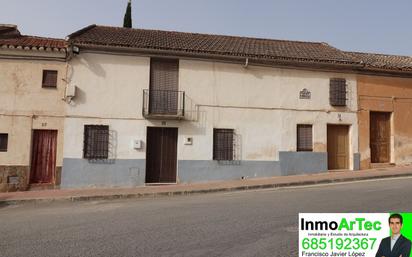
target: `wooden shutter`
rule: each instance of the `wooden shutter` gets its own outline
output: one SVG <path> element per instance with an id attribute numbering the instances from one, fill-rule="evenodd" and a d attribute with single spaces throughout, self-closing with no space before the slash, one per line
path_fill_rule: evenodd
<path id="1" fill-rule="evenodd" d="M 178 106 L 178 77 L 179 61 L 175 59 L 151 59 L 150 78 L 149 108 L 149 113 L 160 114 L 176 114 Z"/>
<path id="2" fill-rule="evenodd" d="M 83 152 L 84 158 L 89 159 L 108 159 L 109 145 L 109 126 L 105 125 L 85 125 L 84 136 L 84 145 Z"/>
<path id="3" fill-rule="evenodd" d="M 232 129 L 214 129 L 213 142 L 213 159 L 216 160 L 229 160 L 229 161 L 234 159 L 234 130 Z"/>
<path id="4" fill-rule="evenodd" d="M 330 79 L 330 104 L 333 106 L 346 106 L 346 79 L 336 78 L 332 78 L 334 79 Z"/>
<path id="5" fill-rule="evenodd" d="M 57 76 L 58 72 L 55 70 L 43 70 L 43 76 L 42 83 L 42 87 L 57 87 Z"/>
<path id="6" fill-rule="evenodd" d="M 151 72 L 150 85 L 150 89 L 155 90 L 165 90 L 178 91 L 178 60 L 174 59 L 155 59 L 155 58 L 151 60 Z"/>
<path id="7" fill-rule="evenodd" d="M 303 125 L 299 124 L 301 125 L 297 125 L 297 151 L 313 151 L 312 134 L 312 125 Z"/>
<path id="8" fill-rule="evenodd" d="M 8 144 L 8 134 L 2 133 L 0 135 L 0 152 L 7 152 Z"/>

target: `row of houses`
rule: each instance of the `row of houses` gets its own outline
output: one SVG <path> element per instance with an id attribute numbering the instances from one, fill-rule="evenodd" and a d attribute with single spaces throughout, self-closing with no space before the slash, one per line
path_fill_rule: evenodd
<path id="1" fill-rule="evenodd" d="M 70 35 L 64 40 L 22 35 L 15 25 L 0 25 L 0 191 L 26 190 L 36 188 L 129 187 L 151 184 L 188 183 L 325 172 L 329 170 L 360 170 L 378 166 L 408 164 L 412 162 L 412 57 L 342 51 L 324 43 L 291 41 L 124 28 L 91 25 Z"/>

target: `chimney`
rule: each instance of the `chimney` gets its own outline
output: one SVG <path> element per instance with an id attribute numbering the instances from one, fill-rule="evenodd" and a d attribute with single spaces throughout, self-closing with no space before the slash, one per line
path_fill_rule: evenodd
<path id="1" fill-rule="evenodd" d="M 21 36 L 20 32 L 17 28 L 17 25 L 11 24 L 0 24 L 0 39 L 15 38 Z"/>

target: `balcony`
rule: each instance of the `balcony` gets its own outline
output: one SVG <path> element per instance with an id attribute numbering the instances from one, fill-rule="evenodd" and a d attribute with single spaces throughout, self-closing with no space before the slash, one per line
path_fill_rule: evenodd
<path id="1" fill-rule="evenodd" d="M 157 90 L 143 89 L 143 116 L 148 119 L 177 119 L 177 120 L 185 118 L 185 92 L 183 91 Z"/>

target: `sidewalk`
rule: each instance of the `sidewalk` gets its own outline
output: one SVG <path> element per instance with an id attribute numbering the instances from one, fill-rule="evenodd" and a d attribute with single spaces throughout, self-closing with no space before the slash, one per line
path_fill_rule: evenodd
<path id="1" fill-rule="evenodd" d="M 412 166 L 400 166 L 396 167 L 357 171 L 330 172 L 310 175 L 280 176 L 276 177 L 228 181 L 224 181 L 209 183 L 185 184 L 157 186 L 150 186 L 131 188 L 96 188 L 84 189 L 31 191 L 0 193 L 0 205 L 14 204 L 36 202 L 102 200 L 134 198 L 151 198 L 169 196 L 176 196 L 208 193 L 263 189 L 293 186 L 298 186 L 339 182 L 373 179 L 396 177 L 403 177 L 412 176 Z"/>

